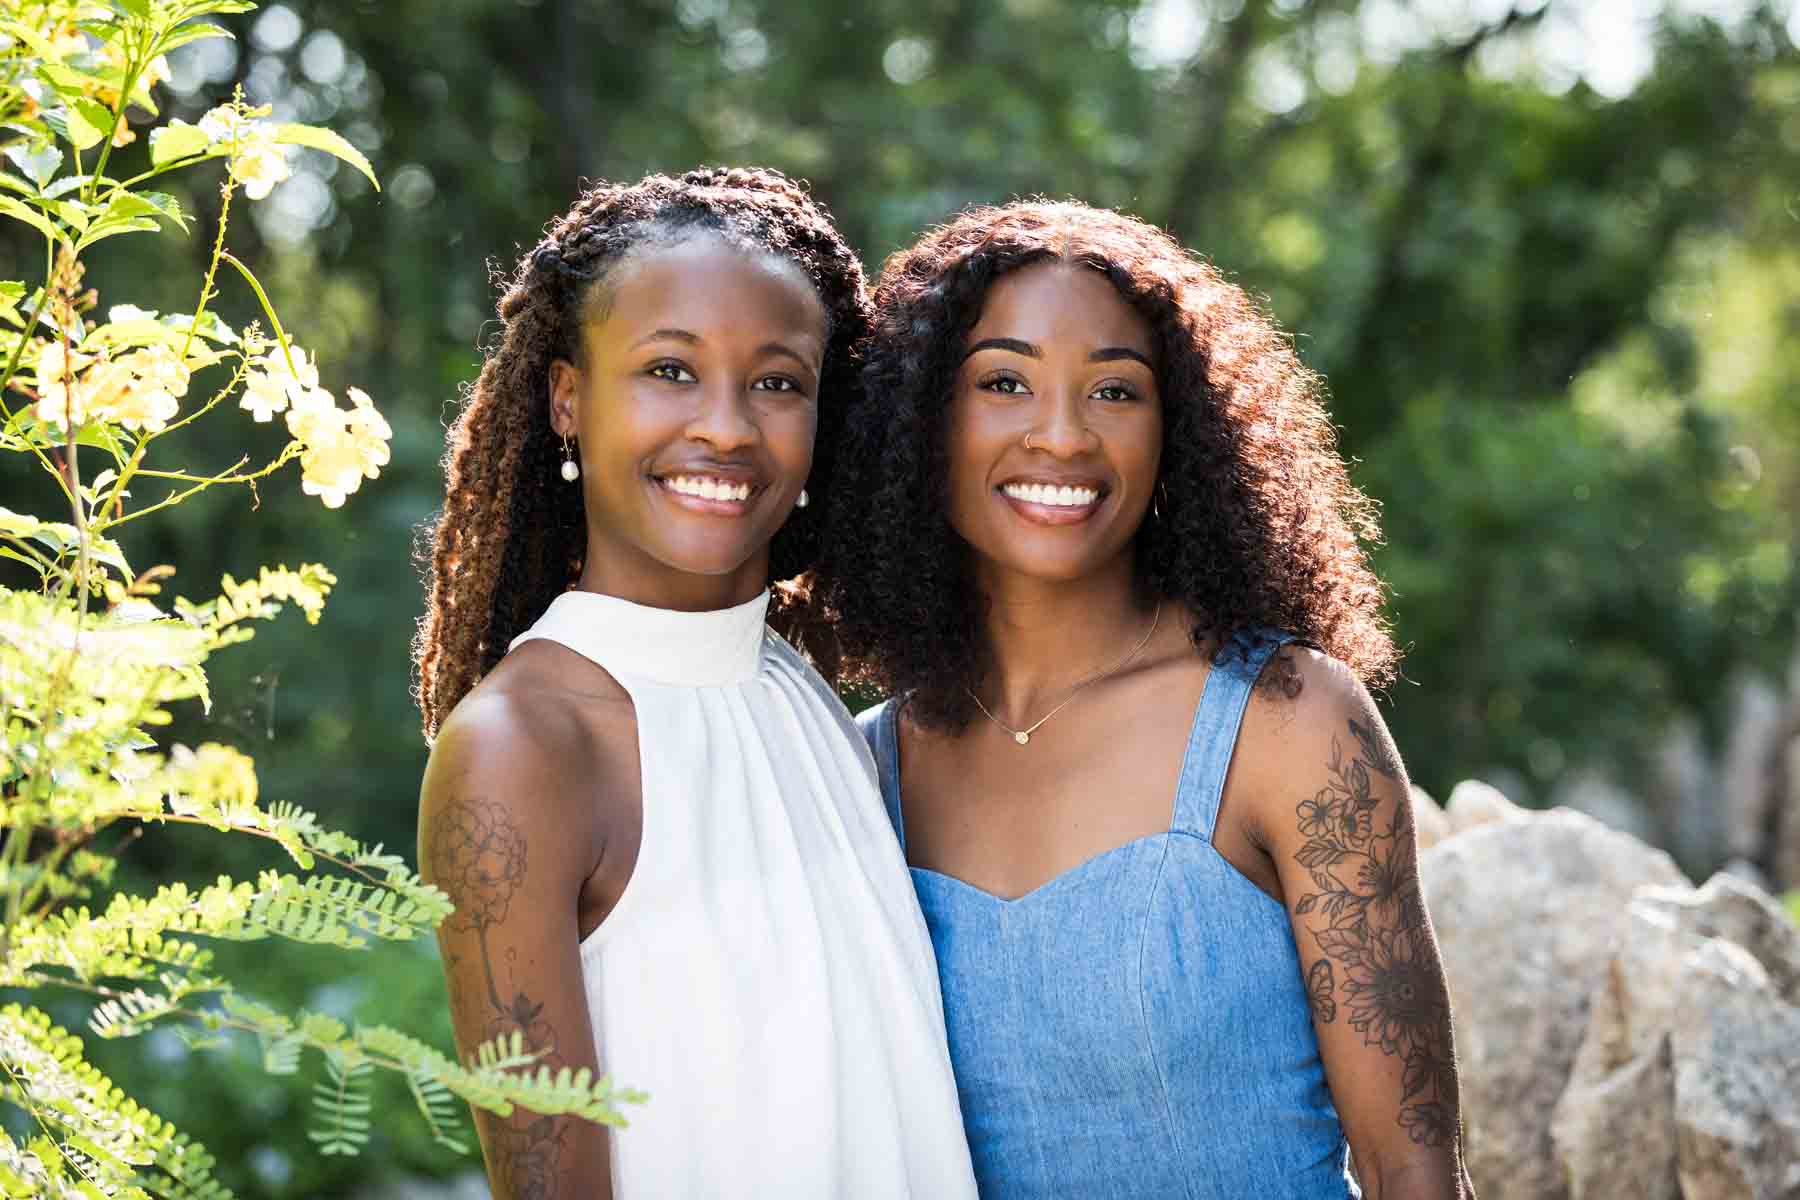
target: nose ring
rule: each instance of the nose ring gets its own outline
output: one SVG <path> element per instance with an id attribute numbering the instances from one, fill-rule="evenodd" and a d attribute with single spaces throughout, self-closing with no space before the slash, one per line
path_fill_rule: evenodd
<path id="1" fill-rule="evenodd" d="M 1028 451 L 1032 450 L 1032 442 L 1033 432 L 1029 430 L 1024 439 L 1023 446 Z"/>

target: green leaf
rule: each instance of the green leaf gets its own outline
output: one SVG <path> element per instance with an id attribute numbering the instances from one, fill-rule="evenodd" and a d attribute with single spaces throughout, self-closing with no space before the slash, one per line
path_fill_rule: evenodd
<path id="1" fill-rule="evenodd" d="M 277 128 L 274 139 L 277 143 L 303 146 L 328 153 L 358 169 L 380 191 L 380 185 L 367 158 L 341 135 L 329 129 L 301 124 L 286 124 Z"/>
<path id="2" fill-rule="evenodd" d="M 76 201 L 64 200 L 53 202 L 52 207 L 65 223 L 80 232 L 85 232 L 88 227 L 92 213 L 91 207 Z"/>
<path id="3" fill-rule="evenodd" d="M 15 305 L 27 292 L 27 285 L 18 281 L 0 281 L 0 302 L 9 305 Z"/>
<path id="4" fill-rule="evenodd" d="M 63 152 L 52 143 L 44 142 L 34 147 L 20 144 L 7 147 L 4 154 L 25 176 L 33 181 L 41 191 L 54 175 L 64 160 Z"/>
<path id="5" fill-rule="evenodd" d="M 177 47 L 199 40 L 221 37 L 231 39 L 235 37 L 228 29 L 208 22 L 195 22 L 190 24 L 180 26 L 168 32 L 158 43 L 158 53 L 165 53 Z"/>
<path id="6" fill-rule="evenodd" d="M 112 0 L 111 6 L 115 11 L 124 15 L 146 20 L 150 19 L 151 14 L 148 0 Z"/>
<path id="7" fill-rule="evenodd" d="M 177 198 L 166 193 L 151 191 L 135 193 L 135 198 L 143 202 L 149 210 L 142 215 L 159 217 L 169 221 L 187 233 L 188 229 L 187 218 Z"/>
<path id="8" fill-rule="evenodd" d="M 111 111 L 91 99 L 72 99 L 65 119 L 68 138 L 77 149 L 85 151 L 103 140 L 112 129 L 113 115 Z"/>
<path id="9" fill-rule="evenodd" d="M 58 198 L 82 187 L 95 177 L 90 174 L 79 174 L 63 177 L 56 180 L 44 189 L 43 195 L 47 198 Z M 101 182 L 110 182 L 108 179 Z"/>
<path id="10" fill-rule="evenodd" d="M 74 248 L 77 254 L 103 239 L 134 232 L 153 232 L 162 228 L 158 221 L 148 218 L 124 218 L 106 217 L 94 223 L 75 244 Z"/>
<path id="11" fill-rule="evenodd" d="M 152 165 L 161 165 L 208 151 L 210 142 L 205 132 L 195 125 L 177 120 L 152 131 L 149 140 Z"/>
<path id="12" fill-rule="evenodd" d="M 22 203 L 8 197 L 0 196 L 0 213 L 30 225 L 48 237 L 67 243 L 67 238 L 46 216 Z"/>

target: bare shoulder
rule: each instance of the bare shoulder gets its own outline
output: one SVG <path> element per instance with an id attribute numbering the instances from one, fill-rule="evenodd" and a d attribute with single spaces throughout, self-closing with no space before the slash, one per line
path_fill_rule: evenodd
<path id="1" fill-rule="evenodd" d="M 584 875 L 598 860 L 612 815 L 626 813 L 635 819 L 638 796 L 635 717 L 628 694 L 603 672 L 580 660 L 590 671 L 574 671 L 560 656 L 576 657 L 559 646 L 531 643 L 511 655 L 457 706 L 440 728 L 425 771 L 420 800 L 421 861 L 430 869 L 428 846 L 434 830 L 476 821 L 501 824 L 534 841 L 541 839 L 571 856 L 570 869 Z"/>
<path id="2" fill-rule="evenodd" d="M 1399 754 L 1370 693 L 1353 672 L 1339 660 L 1309 647 L 1289 645 L 1277 652 L 1264 667 L 1245 714 L 1233 767 L 1258 818 L 1266 817 L 1269 805 L 1284 806 L 1291 817 L 1295 794 L 1309 794 L 1318 788 L 1320 767 L 1354 776 L 1367 776 L 1367 783 L 1406 795 L 1405 773 Z"/>

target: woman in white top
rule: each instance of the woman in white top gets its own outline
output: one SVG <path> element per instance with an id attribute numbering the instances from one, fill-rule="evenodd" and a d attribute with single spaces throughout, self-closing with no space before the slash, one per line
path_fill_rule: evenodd
<path id="1" fill-rule="evenodd" d="M 847 349 L 868 323 L 861 266 L 825 214 L 801 189 L 774 172 L 731 169 L 590 189 L 519 265 L 499 306 L 502 333 L 449 436 L 447 503 L 434 531 L 430 603 L 416 646 L 426 733 L 436 738 L 420 801 L 421 867 L 457 906 L 439 934 L 457 1034 L 463 1047 L 518 1030 L 551 1066 L 594 1067 L 650 1095 L 622 1130 L 524 1112 L 477 1121 L 497 1197 L 973 1197 L 974 1190 L 949 1061 L 932 950 L 861 739 L 828 686 L 766 623 L 771 584 L 810 566 L 830 494 L 829 446 L 854 379 Z"/>

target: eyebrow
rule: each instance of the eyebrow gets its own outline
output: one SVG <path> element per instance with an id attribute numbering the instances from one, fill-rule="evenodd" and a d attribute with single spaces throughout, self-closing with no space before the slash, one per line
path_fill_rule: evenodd
<path id="1" fill-rule="evenodd" d="M 696 346 L 701 340 L 697 335 L 687 330 L 675 328 L 664 328 L 655 330 L 636 341 L 629 349 L 634 350 L 650 342 L 661 340 L 670 340 Z"/>
<path id="2" fill-rule="evenodd" d="M 692 331 L 676 328 L 665 328 L 655 330 L 636 341 L 629 349 L 633 351 L 649 343 L 664 340 L 674 341 L 693 346 L 700 345 L 703 339 Z M 812 360 L 794 348 L 780 341 L 768 341 L 755 350 L 758 355 L 776 354 L 790 358 L 812 370 L 819 370 Z"/>
<path id="3" fill-rule="evenodd" d="M 965 353 L 964 360 L 983 349 L 998 349 L 1037 359 L 1044 357 L 1041 348 L 1024 340 L 1008 337 L 985 338 L 971 345 Z M 1133 360 L 1152 370 L 1155 366 L 1145 354 L 1131 347 L 1113 346 L 1096 349 L 1088 357 L 1088 361 L 1096 363 L 1123 360 Z"/>

